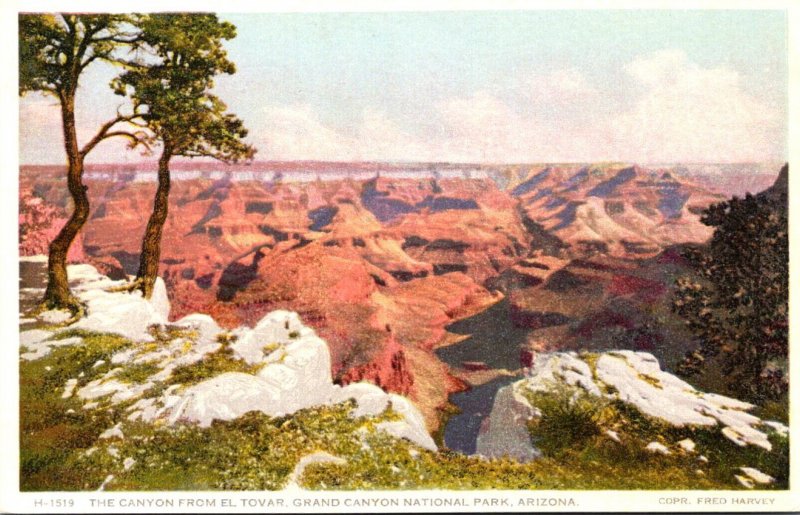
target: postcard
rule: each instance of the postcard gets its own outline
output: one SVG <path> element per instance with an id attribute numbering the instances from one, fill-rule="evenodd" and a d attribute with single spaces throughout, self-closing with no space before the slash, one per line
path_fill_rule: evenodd
<path id="1" fill-rule="evenodd" d="M 790 208 L 791 171 L 796 165 L 797 5 L 791 3 L 723 5 L 601 5 L 507 2 L 265 3 L 110 3 L 26 1 L 4 10 L 8 65 L 18 80 L 4 82 L 6 162 L 4 220 L 6 290 L 3 389 L 11 394 L 3 421 L 2 509 L 9 512 L 290 513 L 310 512 L 791 511 L 800 509 L 790 443 L 796 402 L 790 353 Z"/>

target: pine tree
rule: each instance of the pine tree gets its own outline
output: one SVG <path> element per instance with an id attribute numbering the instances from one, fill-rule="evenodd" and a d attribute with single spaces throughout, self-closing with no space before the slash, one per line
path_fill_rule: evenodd
<path id="1" fill-rule="evenodd" d="M 673 307 L 684 319 L 701 344 L 700 348 L 688 354 L 678 370 L 688 375 L 700 373 L 712 362 L 721 365 L 731 392 L 754 401 L 774 400 L 783 396 L 788 390 L 788 212 L 787 206 L 788 165 L 782 169 L 774 186 L 759 195 L 747 195 L 742 199 L 736 198 L 710 206 L 700 219 L 703 223 L 716 228 L 708 246 L 692 250 L 688 255 L 696 270 L 696 274 L 679 278 Z"/>
<path id="2" fill-rule="evenodd" d="M 147 112 L 143 119 L 161 145 L 161 153 L 158 162 L 158 184 L 152 213 L 149 219 L 143 241 L 137 278 L 132 287 L 140 289 L 146 298 L 151 296 L 158 272 L 162 232 L 168 213 L 168 201 L 170 185 L 170 161 L 175 156 L 212 158 L 223 161 L 234 161 L 253 158 L 255 149 L 241 140 L 248 134 L 242 121 L 234 115 L 226 112 L 226 105 L 211 92 L 217 74 L 235 74 L 235 66 L 227 57 L 222 41 L 236 37 L 235 27 L 229 23 L 219 21 L 215 14 L 150 14 L 141 22 L 142 36 L 136 47 L 140 52 L 139 65 L 122 74 L 114 85 L 118 94 L 131 96 L 135 106 Z"/>
<path id="3" fill-rule="evenodd" d="M 90 207 L 87 189 L 82 180 L 85 158 L 101 141 L 114 137 L 128 138 L 132 146 L 143 143 L 145 134 L 130 124 L 141 114 L 135 110 L 126 115 L 119 113 L 101 126 L 90 140 L 81 146 L 78 141 L 75 118 L 75 103 L 80 79 L 86 69 L 96 61 L 103 61 L 125 65 L 124 50 L 139 41 L 141 34 L 137 26 L 140 17 L 136 15 L 98 14 L 19 14 L 19 93 L 39 92 L 57 98 L 59 102 L 67 163 L 67 183 L 74 207 L 70 218 L 49 246 L 48 279 L 43 305 L 49 308 L 67 308 L 80 313 L 81 306 L 69 289 L 66 267 L 67 254 L 72 243 L 88 218 Z"/>

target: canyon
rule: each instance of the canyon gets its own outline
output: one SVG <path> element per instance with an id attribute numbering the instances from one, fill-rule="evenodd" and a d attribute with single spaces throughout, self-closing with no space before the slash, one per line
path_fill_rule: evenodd
<path id="1" fill-rule="evenodd" d="M 714 172 L 687 166 L 667 165 L 647 168 L 629 164 L 483 165 L 360 163 L 254 163 L 246 166 L 184 161 L 174 167 L 168 219 L 164 228 L 160 269 L 175 321 L 191 313 L 209 313 L 223 329 L 254 324 L 274 310 L 292 310 L 329 345 L 332 379 L 342 385 L 366 381 L 415 401 L 430 432 L 441 431 L 457 392 L 489 392 L 472 415 L 459 406 L 476 433 L 497 388 L 512 381 L 537 352 L 618 349 L 652 352 L 668 370 L 694 341 L 668 307 L 674 279 L 687 267 L 680 249 L 707 241 L 712 231 L 699 220 L 702 209 L 735 193 L 742 183 L 714 180 Z M 70 253 L 71 262 L 86 262 L 116 281 L 136 272 L 142 237 L 155 190 L 153 166 L 94 165 L 86 171 L 92 214 Z M 20 250 L 23 255 L 42 254 L 70 210 L 61 168 L 28 166 L 20 168 Z M 780 166 L 762 166 L 771 172 L 748 175 L 754 193 L 771 185 Z"/>

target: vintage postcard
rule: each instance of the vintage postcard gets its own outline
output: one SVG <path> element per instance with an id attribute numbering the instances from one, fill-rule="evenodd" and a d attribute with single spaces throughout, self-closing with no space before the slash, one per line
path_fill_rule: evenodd
<path id="1" fill-rule="evenodd" d="M 4 388 L 17 402 L 4 409 L 3 511 L 16 512 L 289 512 L 792 511 L 800 509 L 790 451 L 792 417 L 790 355 L 790 192 L 797 83 L 797 5 L 744 3 L 735 6 L 619 4 L 610 9 L 540 3 L 266 3 L 164 3 L 21 2 L 3 11 L 10 80 L 6 79 L 5 274 Z"/>

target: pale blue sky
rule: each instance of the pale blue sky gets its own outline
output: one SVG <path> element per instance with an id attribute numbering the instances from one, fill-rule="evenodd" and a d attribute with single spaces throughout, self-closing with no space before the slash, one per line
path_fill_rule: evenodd
<path id="1" fill-rule="evenodd" d="M 643 161 L 723 161 L 784 159 L 786 151 L 787 46 L 786 17 L 784 11 L 563 11 L 353 13 L 221 14 L 238 27 L 238 37 L 226 45 L 239 70 L 235 76 L 219 78 L 216 91 L 249 126 L 261 159 L 365 159 L 526 161 L 619 159 Z M 48 110 L 31 98 L 22 103 L 21 162 L 61 161 L 60 147 L 53 149 L 51 134 L 37 142 Z M 89 128 L 120 102 L 105 90 L 110 71 L 99 66 L 83 80 L 79 106 L 87 112 L 84 125 Z M 107 145 L 95 161 L 139 159 L 129 154 L 119 158 L 119 146 Z"/>
<path id="2" fill-rule="evenodd" d="M 739 71 L 755 92 L 779 99 L 786 95 L 786 30 L 784 13 L 777 11 L 530 11 L 476 12 L 415 13 L 225 14 L 221 16 L 237 25 L 240 35 L 228 44 L 231 57 L 239 64 L 239 74 L 221 83 L 257 106 L 261 99 L 247 90 L 249 84 L 261 84 L 267 87 L 263 92 L 277 102 L 309 101 L 320 107 L 334 123 L 370 104 L 392 108 L 477 90 L 513 87 L 521 72 L 576 67 L 597 84 L 624 81 L 622 66 L 639 56 L 667 48 L 683 49 L 691 60 L 705 66 L 728 65 Z"/>

